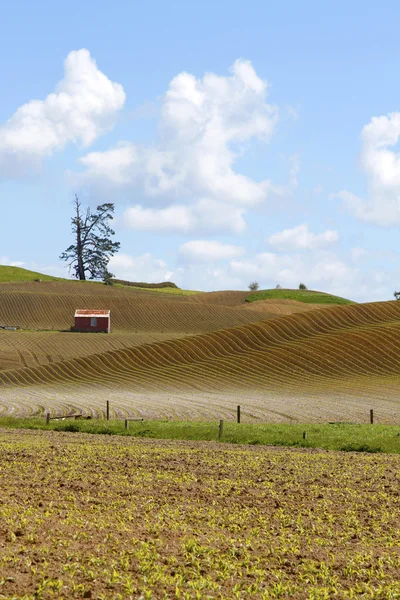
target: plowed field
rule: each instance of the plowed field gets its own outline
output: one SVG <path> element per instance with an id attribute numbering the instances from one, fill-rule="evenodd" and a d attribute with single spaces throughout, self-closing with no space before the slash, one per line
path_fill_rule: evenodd
<path id="1" fill-rule="evenodd" d="M 391 456 L 233 446 L 218 443 L 166 442 L 68 434 L 2 430 L 0 434 L 0 594 L 6 599 L 45 600 L 53 598 L 134 599 L 161 600 L 165 598 L 212 599 L 339 598 L 399 598 L 400 590 L 399 457 Z"/>
<path id="2" fill-rule="evenodd" d="M 0 372 L 0 405 L 5 413 L 36 414 L 47 407 L 56 412 L 65 412 L 72 405 L 97 415 L 104 407 L 105 399 L 112 398 L 115 415 L 133 414 L 189 418 L 232 415 L 236 402 L 249 405 L 248 411 L 251 418 L 309 420 L 326 420 L 333 414 L 348 420 L 364 419 L 372 400 L 379 403 L 381 422 L 400 421 L 400 302 L 386 302 L 361 305 L 348 305 L 309 311 L 200 335 L 139 346 L 107 351 L 35 367 Z M 260 316 L 256 311 L 224 308 L 233 311 Z"/>
<path id="3" fill-rule="evenodd" d="M 0 330 L 0 371 L 5 370 L 19 369 L 25 367 L 31 367 L 48 364 L 67 359 L 85 356 L 117 349 L 128 348 L 170 339 L 175 339 L 186 336 L 185 334 L 172 332 L 162 333 L 156 332 L 134 333 L 117 333 L 110 335 L 74 334 L 63 332 L 13 332 Z"/>
<path id="4" fill-rule="evenodd" d="M 160 293 L 129 288 L 108 287 L 100 284 L 75 282 L 27 282 L 23 283 L 0 283 L 0 324 L 15 325 L 23 329 L 68 330 L 73 323 L 74 313 L 77 308 L 101 309 L 106 308 L 111 310 L 112 320 L 112 328 L 114 332 L 164 332 L 201 333 L 257 321 L 260 317 L 251 311 L 244 311 L 240 308 L 204 302 L 190 302 L 197 296 L 161 295 Z"/>

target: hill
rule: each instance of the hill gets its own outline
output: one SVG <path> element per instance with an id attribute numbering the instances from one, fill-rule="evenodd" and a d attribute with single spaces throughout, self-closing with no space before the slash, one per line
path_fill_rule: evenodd
<path id="1" fill-rule="evenodd" d="M 20 267 L 8 266 L 0 265 L 0 282 L 16 282 L 39 281 L 62 281 L 63 279 L 28 270 Z"/>
<path id="2" fill-rule="evenodd" d="M 356 417 L 367 416 L 368 398 L 379 396 L 381 419 L 387 422 L 400 417 L 398 398 L 400 387 L 400 303 L 386 302 L 361 305 L 357 304 L 314 310 L 186 338 L 111 351 L 34 368 L 0 372 L 0 394 L 5 404 L 8 398 L 18 398 L 18 406 L 29 403 L 33 411 L 38 398 L 60 410 L 72 404 L 96 411 L 111 397 L 118 414 L 140 414 L 198 418 L 203 415 L 231 415 L 238 399 L 247 405 L 247 418 L 266 418 L 274 420 L 312 420 Z"/>
<path id="3" fill-rule="evenodd" d="M 191 296 L 160 294 L 158 290 L 137 290 L 131 287 L 118 287 L 101 285 L 97 283 L 73 281 L 47 281 L 42 283 L 30 282 L 5 283 L 0 285 L 0 324 L 15 325 L 23 329 L 68 330 L 73 323 L 74 312 L 78 308 L 99 309 L 106 308 L 111 310 L 113 332 L 153 332 L 164 333 L 168 332 L 197 333 L 226 328 L 259 320 L 259 316 L 237 307 L 191 302 Z"/>
<path id="4" fill-rule="evenodd" d="M 254 302 L 268 299 L 281 300 L 293 300 L 304 303 L 321 304 L 333 304 L 337 305 L 352 304 L 353 301 L 337 296 L 318 291 L 294 289 L 277 289 L 261 290 L 246 296 L 246 302 Z"/>

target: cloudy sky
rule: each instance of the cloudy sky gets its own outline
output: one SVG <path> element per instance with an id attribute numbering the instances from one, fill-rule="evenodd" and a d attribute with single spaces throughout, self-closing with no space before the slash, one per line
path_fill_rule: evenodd
<path id="1" fill-rule="evenodd" d="M 53 274 L 65 273 L 57 257 L 71 243 L 70 224 L 74 194 L 92 208 L 103 202 L 115 202 L 114 227 L 122 248 L 109 267 L 118 277 L 138 281 L 172 280 L 181 287 L 204 290 L 245 289 L 252 280 L 264 287 L 297 287 L 299 283 L 362 301 L 391 299 L 400 285 L 399 227 L 400 223 L 400 101 L 398 28 L 400 9 L 398 2 L 290 0 L 283 2 L 223 0 L 146 0 L 32 2 L 17 0 L 2 5 L 0 32 L 0 188 L 1 217 L 0 264 L 15 264 Z"/>

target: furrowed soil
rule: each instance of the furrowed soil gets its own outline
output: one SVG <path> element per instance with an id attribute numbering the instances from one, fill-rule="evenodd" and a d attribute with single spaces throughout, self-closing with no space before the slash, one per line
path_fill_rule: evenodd
<path id="1" fill-rule="evenodd" d="M 64 281 L 0 283 L 0 325 L 18 325 L 22 331 L 0 331 L 0 415 L 27 416 L 62 416 L 72 412 L 101 418 L 108 399 L 114 417 L 166 418 L 178 420 L 232 418 L 239 403 L 248 421 L 289 422 L 322 422 L 330 420 L 365 421 L 372 407 L 379 423 L 400 424 L 400 302 L 351 303 L 336 305 L 314 303 L 319 297 L 334 301 L 335 297 L 310 291 L 313 303 L 301 302 L 300 290 L 269 290 L 262 292 L 268 298 L 249 303 L 246 291 L 224 291 L 183 295 L 127 287 L 105 286 L 97 283 Z M 112 334 L 84 334 L 68 332 L 76 308 L 111 309 Z"/>
<path id="2" fill-rule="evenodd" d="M 57 598 L 129 599 L 278 598 L 399 598 L 400 591 L 399 457 L 395 456 L 236 446 L 215 443 L 173 442 L 47 432 L 0 430 L 0 598 L 34 600 Z"/>

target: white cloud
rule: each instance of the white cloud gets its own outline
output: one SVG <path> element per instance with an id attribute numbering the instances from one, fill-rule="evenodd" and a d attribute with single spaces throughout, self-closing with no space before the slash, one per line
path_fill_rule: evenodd
<path id="1" fill-rule="evenodd" d="M 368 193 L 366 200 L 347 190 L 342 190 L 334 196 L 341 199 L 352 213 L 359 219 L 379 225 L 394 225 L 400 223 L 400 154 L 393 149 L 398 142 L 400 134 L 400 112 L 394 112 L 385 116 L 373 117 L 369 123 L 363 127 L 361 135 L 362 145 L 360 160 L 361 167 L 367 177 Z"/>
<path id="2" fill-rule="evenodd" d="M 146 253 L 139 256 L 133 257 L 123 253 L 119 253 L 111 258 L 109 264 L 110 271 L 114 273 L 117 278 L 132 281 L 154 283 L 171 280 L 174 274 L 163 260 L 155 259 L 150 253 Z"/>
<path id="3" fill-rule="evenodd" d="M 114 123 L 116 113 L 124 106 L 125 94 L 121 85 L 111 81 L 97 67 L 95 62 L 86 48 L 69 53 L 64 64 L 64 77 L 57 85 L 54 92 L 48 95 L 45 100 L 32 100 L 20 107 L 0 129 L 0 171 L 6 176 L 17 175 L 24 166 L 31 168 L 32 164 L 38 166 L 43 158 L 50 156 L 56 151 L 61 150 L 70 142 L 88 146 L 102 133 L 108 130 Z"/>
<path id="4" fill-rule="evenodd" d="M 202 240 L 192 240 L 180 246 L 179 253 L 185 260 L 196 262 L 205 262 L 217 260 L 224 260 L 234 258 L 240 256 L 244 253 L 244 248 L 229 244 L 222 243 L 218 241 Z"/>
<path id="5" fill-rule="evenodd" d="M 260 253 L 251 259 L 241 260 L 231 260 L 230 265 L 230 272 L 235 276 L 241 279 L 245 285 L 254 280 L 259 282 L 262 287 L 275 287 L 278 283 L 284 288 L 297 288 L 300 282 L 305 283 L 309 288 L 344 296 L 353 299 L 365 300 L 371 297 L 371 283 L 373 275 L 369 274 L 364 280 L 362 274 L 358 269 L 348 265 L 332 253 L 317 251 L 313 253 L 299 254 L 288 254 Z M 376 286 L 373 293 L 377 294 L 375 299 L 379 299 L 388 291 L 381 287 Z"/>
<path id="6" fill-rule="evenodd" d="M 355 248 L 351 248 L 351 257 L 354 262 L 358 262 L 359 260 L 364 258 L 368 255 L 368 251 L 364 248 L 360 247 L 353 247 Z"/>
<path id="7" fill-rule="evenodd" d="M 221 209 L 220 203 L 207 199 L 202 199 L 191 205 L 179 204 L 171 205 L 164 208 L 148 208 L 138 205 L 127 209 L 124 214 L 124 220 L 127 226 L 132 229 L 168 233 L 180 233 L 220 231 L 231 231 L 237 233 L 243 232 L 247 226 L 243 217 L 244 209 L 232 207 Z"/>
<path id="8" fill-rule="evenodd" d="M 313 249 L 325 247 L 334 243 L 338 240 L 338 235 L 337 231 L 331 230 L 327 230 L 320 234 L 312 233 L 309 229 L 307 224 L 302 224 L 291 229 L 287 229 L 272 235 L 267 240 L 268 244 L 276 249 L 288 251 L 303 249 Z"/>
<path id="9" fill-rule="evenodd" d="M 278 108 L 267 103 L 268 84 L 258 76 L 250 62 L 240 59 L 234 63 L 229 77 L 206 73 L 201 79 L 185 72 L 174 77 L 162 99 L 158 143 L 152 146 L 140 147 L 129 141 L 121 141 L 114 147 L 104 152 L 91 152 L 79 160 L 86 169 L 82 174 L 68 174 L 73 186 L 84 185 L 102 190 L 117 186 L 132 189 L 136 187 L 142 190 L 149 203 L 164 204 L 166 213 L 159 213 L 160 208 L 137 206 L 125 213 L 128 226 L 140 227 L 141 222 L 146 229 L 166 230 L 159 222 L 158 215 L 169 217 L 184 205 L 186 210 L 180 209 L 180 222 L 172 230 L 187 231 L 229 229 L 236 232 L 245 228 L 243 216 L 248 209 L 263 202 L 270 195 L 285 195 L 297 185 L 298 159 L 293 157 L 288 186 L 276 186 L 268 179 L 258 182 L 234 170 L 235 162 L 249 140 L 256 139 L 268 142 L 273 134 L 278 118 Z M 217 224 L 207 216 L 212 212 L 217 219 Z M 229 210 L 234 212 L 232 216 L 227 215 Z M 204 219 L 199 213 L 205 211 Z"/>
<path id="10" fill-rule="evenodd" d="M 23 267 L 25 264 L 24 262 L 18 261 L 12 261 L 6 256 L 0 256 L 0 265 L 7 266 L 19 267 Z"/>

